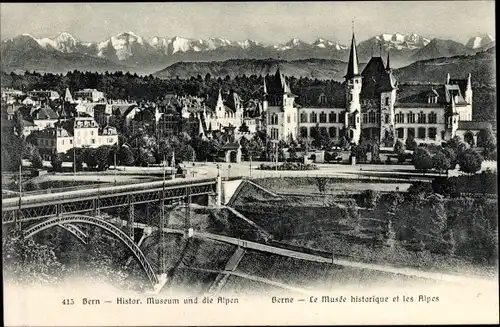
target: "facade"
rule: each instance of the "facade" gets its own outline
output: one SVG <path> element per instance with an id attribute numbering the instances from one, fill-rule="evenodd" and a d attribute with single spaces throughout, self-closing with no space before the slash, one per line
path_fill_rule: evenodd
<path id="1" fill-rule="evenodd" d="M 96 148 L 103 145 L 114 145 L 118 143 L 118 134 L 115 128 L 107 126 L 101 129 L 92 117 L 75 117 L 74 119 L 68 120 L 59 126 L 49 128 L 32 133 L 32 140 L 39 149 L 42 156 L 45 160 L 50 160 L 52 153 L 65 153 L 74 147 L 77 148 L 87 147 Z"/>
<path id="2" fill-rule="evenodd" d="M 1 88 L 1 101 L 2 101 L 8 104 L 13 104 L 17 102 L 19 98 L 23 96 L 25 94 L 21 91 L 10 88 Z"/>
<path id="3" fill-rule="evenodd" d="M 278 68 L 272 79 L 268 89 L 264 81 L 264 92 L 263 109 L 265 117 L 265 121 L 264 122 L 267 135 L 273 140 L 278 141 L 282 140 L 287 141 L 295 140 L 297 138 L 299 125 L 298 120 L 298 109 L 295 105 L 295 101 L 296 95 L 292 94 L 289 86 L 284 76 Z"/>
<path id="4" fill-rule="evenodd" d="M 466 132 L 468 124 L 472 119 L 472 88 L 471 75 L 466 79 L 451 79 L 449 73 L 443 85 L 418 85 L 400 86 L 394 77 L 390 65 L 390 57 L 388 52 L 386 62 L 380 57 L 372 57 L 361 73 L 358 69 L 358 60 L 355 37 L 353 33 L 347 71 L 344 84 L 345 94 L 328 95 L 323 92 L 316 93 L 315 103 L 299 108 L 299 136 L 304 137 L 311 137 L 317 126 L 333 138 L 339 140 L 344 136 L 352 143 L 359 143 L 362 138 L 376 140 L 386 147 L 393 147 L 397 139 L 404 142 L 412 136 L 418 144 L 441 143 Z M 273 137 L 273 128 L 268 117 L 268 135 Z M 274 111 L 268 111 L 273 117 Z"/>
<path id="5" fill-rule="evenodd" d="M 95 89 L 84 89 L 75 92 L 73 97 L 74 101 L 79 102 L 101 102 L 105 101 L 105 97 L 104 93 Z"/>
<path id="6" fill-rule="evenodd" d="M 31 116 L 33 124 L 36 125 L 38 130 L 42 130 L 48 128 L 53 128 L 57 122 L 59 118 L 59 115 L 50 107 L 47 106 L 37 109 L 31 113 Z"/>
<path id="7" fill-rule="evenodd" d="M 51 90 L 34 90 L 28 92 L 28 96 L 32 98 L 32 100 L 40 102 L 47 100 L 53 101 L 59 99 L 60 97 L 58 93 L 58 92 Z"/>
<path id="8" fill-rule="evenodd" d="M 243 124 L 244 114 L 244 110 L 243 101 L 237 93 L 233 92 L 228 93 L 223 97 L 219 89 L 219 92 L 216 104 L 212 111 L 204 108 L 205 123 L 209 129 L 213 131 L 217 130 L 221 130 L 225 127 L 229 127 L 231 126 L 236 128 L 236 130 Z"/>

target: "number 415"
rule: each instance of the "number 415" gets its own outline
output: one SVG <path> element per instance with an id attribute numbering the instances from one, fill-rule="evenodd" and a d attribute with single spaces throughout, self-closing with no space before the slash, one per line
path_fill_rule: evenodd
<path id="1" fill-rule="evenodd" d="M 74 305 L 74 299 L 64 299 L 62 302 L 63 305 Z"/>

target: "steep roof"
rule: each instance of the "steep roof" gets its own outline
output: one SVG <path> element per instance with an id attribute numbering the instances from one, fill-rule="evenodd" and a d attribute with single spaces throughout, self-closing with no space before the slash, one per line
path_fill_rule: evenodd
<path id="1" fill-rule="evenodd" d="M 369 98 L 375 97 L 379 98 L 381 92 L 391 91 L 396 88 L 396 81 L 391 71 L 386 70 L 384 63 L 381 57 L 372 57 L 362 72 L 363 80 L 361 95 L 362 97 Z"/>
<path id="2" fill-rule="evenodd" d="M 348 64 L 347 71 L 346 76 L 345 74 L 345 79 L 350 79 L 354 77 L 359 76 L 358 63 L 358 59 L 356 43 L 355 36 L 353 32 L 350 51 Z"/>
<path id="3" fill-rule="evenodd" d="M 42 120 L 49 119 L 57 119 L 60 117 L 59 116 L 51 107 L 45 106 L 33 112 L 34 119 Z"/>

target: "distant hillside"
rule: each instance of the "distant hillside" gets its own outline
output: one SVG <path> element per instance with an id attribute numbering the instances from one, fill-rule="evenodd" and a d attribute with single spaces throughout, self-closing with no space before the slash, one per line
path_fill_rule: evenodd
<path id="1" fill-rule="evenodd" d="M 460 55 L 476 53 L 474 50 L 467 47 L 463 44 L 450 40 L 444 40 L 435 38 L 430 41 L 426 46 L 416 51 L 410 58 L 411 62 L 430 59 L 434 58 L 449 57 Z"/>
<path id="2" fill-rule="evenodd" d="M 495 46 L 483 52 L 480 52 L 474 55 L 463 55 L 452 57 L 448 57 L 419 61 L 402 68 L 396 69 L 394 74 L 398 81 L 404 82 L 431 83 L 443 83 L 448 72 L 452 78 L 464 78 L 471 72 L 474 85 L 495 85 Z"/>
<path id="3" fill-rule="evenodd" d="M 287 76 L 306 77 L 313 79 L 333 79 L 338 81 L 342 81 L 346 71 L 347 63 L 342 61 L 330 59 L 308 59 L 288 61 L 272 59 L 266 59 L 262 60 L 254 59 L 238 59 L 234 60 L 205 62 L 188 62 L 176 63 L 152 75 L 163 79 L 176 78 L 187 78 L 199 75 L 203 77 L 208 73 L 213 78 L 224 77 L 228 75 L 232 78 L 245 74 L 246 76 L 259 75 L 274 74 L 279 64 L 282 72 Z M 361 70 L 365 64 L 360 64 Z"/>

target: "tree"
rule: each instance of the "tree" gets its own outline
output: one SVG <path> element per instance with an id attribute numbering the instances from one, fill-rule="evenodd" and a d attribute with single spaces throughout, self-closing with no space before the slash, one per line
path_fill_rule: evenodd
<path id="1" fill-rule="evenodd" d="M 462 154 L 459 159 L 460 171 L 464 172 L 468 174 L 472 174 L 478 172 L 481 168 L 482 163 L 483 159 L 477 152 L 471 149 L 466 149 Z"/>
<path id="2" fill-rule="evenodd" d="M 395 144 L 394 147 L 394 152 L 397 156 L 399 164 L 400 163 L 404 163 L 406 159 L 405 155 L 405 151 L 403 143 L 398 139 Z"/>
<path id="3" fill-rule="evenodd" d="M 76 171 L 81 171 L 83 167 L 84 157 L 84 152 L 82 148 L 73 148 L 69 150 L 68 149 L 67 155 L 68 159 L 69 157 L 71 161 L 76 164 Z"/>
<path id="4" fill-rule="evenodd" d="M 414 151 L 413 158 L 413 163 L 416 169 L 423 170 L 425 174 L 425 172 L 433 167 L 433 163 L 432 158 L 429 151 L 425 148 L 421 147 L 419 147 Z"/>
<path id="5" fill-rule="evenodd" d="M 259 158 L 262 153 L 263 147 L 263 143 L 261 139 L 261 138 L 256 135 L 250 141 L 248 145 L 248 152 L 250 157 L 259 156 Z"/>
<path id="6" fill-rule="evenodd" d="M 414 139 L 414 137 L 410 134 L 407 138 L 405 144 L 407 150 L 414 151 L 417 147 L 417 143 Z"/>
<path id="7" fill-rule="evenodd" d="M 124 145 L 119 149 L 118 156 L 118 160 L 120 164 L 127 166 L 129 166 L 133 164 L 135 160 L 134 155 L 132 151 L 129 146 Z"/>
<path id="8" fill-rule="evenodd" d="M 62 275 L 64 267 L 58 260 L 54 252 L 50 247 L 37 243 L 31 238 L 25 239 L 16 229 L 12 229 L 6 237 L 3 237 L 3 241 L 4 273 L 6 278 L 10 279 L 14 282 L 24 286 L 29 285 L 38 285 L 41 283 L 52 284 L 58 281 Z"/>
<path id="9" fill-rule="evenodd" d="M 387 195 L 387 200 L 388 208 L 390 213 L 395 213 L 399 207 L 400 204 L 404 202 L 404 199 L 400 192 L 392 192 Z"/>
<path id="10" fill-rule="evenodd" d="M 37 148 L 34 148 L 34 149 L 30 155 L 29 160 L 30 161 L 33 168 L 43 168 L 43 161 L 41 156 Z"/>
<path id="11" fill-rule="evenodd" d="M 61 154 L 59 153 L 53 153 L 53 154 L 51 157 L 51 165 L 55 172 L 62 172 L 62 167 L 63 159 Z"/>
<path id="12" fill-rule="evenodd" d="M 482 146 L 484 149 L 484 156 L 489 159 L 492 154 L 497 152 L 496 151 L 496 138 L 495 138 L 493 133 L 491 127 L 488 127 L 488 128 L 480 131 L 478 137 L 478 146 Z"/>
<path id="13" fill-rule="evenodd" d="M 433 168 L 440 172 L 443 171 L 447 171 L 451 165 L 450 160 L 442 151 L 441 151 L 432 157 L 432 162 Z"/>
<path id="14" fill-rule="evenodd" d="M 454 255 L 456 250 L 456 242 L 453 231 L 452 229 L 447 229 L 444 234 L 443 236 L 444 244 L 444 252 L 449 255 Z"/>
<path id="15" fill-rule="evenodd" d="M 454 150 L 450 147 L 444 147 L 442 151 L 442 152 L 449 160 L 450 164 L 448 168 L 446 169 L 455 169 L 456 166 L 458 162 L 457 161 L 457 155 Z"/>
<path id="16" fill-rule="evenodd" d="M 96 149 L 92 148 L 83 148 L 83 155 L 82 153 L 83 158 L 83 162 L 85 162 L 87 166 L 87 167 L 92 169 L 98 166 L 97 156 Z"/>
<path id="17" fill-rule="evenodd" d="M 98 170 L 103 171 L 109 168 L 110 159 L 109 161 L 109 159 L 111 150 L 110 146 L 104 145 L 99 147 L 95 150 L 95 154 L 97 166 Z"/>

